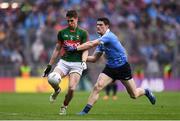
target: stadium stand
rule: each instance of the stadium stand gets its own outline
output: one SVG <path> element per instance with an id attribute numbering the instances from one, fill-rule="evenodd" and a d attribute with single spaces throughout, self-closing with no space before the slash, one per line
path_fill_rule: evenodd
<path id="1" fill-rule="evenodd" d="M 111 27 L 112 31 L 118 34 L 127 50 L 128 55 L 134 71 L 135 72 L 139 69 L 143 70 L 145 76 L 155 72 L 159 77 L 163 77 L 163 71 L 167 64 L 172 65 L 172 77 L 175 78 L 180 76 L 180 43 L 179 39 L 180 35 L 180 17 L 178 11 L 180 7 L 180 2 L 177 0 L 132 0 L 134 1 L 126 0 L 35 0 L 21 0 L 14 4 L 13 2 L 9 2 L 10 7 L 3 7 L 3 0 L 1 0 L 0 5 L 0 77 L 12 77 L 19 76 L 19 69 L 22 62 L 26 60 L 32 69 L 32 76 L 40 76 L 42 73 L 46 63 L 47 63 L 54 47 L 53 46 L 57 39 L 57 32 L 65 26 L 64 22 L 66 10 L 74 8 L 79 11 L 80 26 L 88 30 L 91 39 L 97 38 L 96 29 L 96 17 L 105 16 L 111 19 L 112 23 Z M 89 75 L 96 73 L 96 67 L 101 67 L 98 62 L 97 64 L 90 64 L 90 69 L 94 69 L 93 72 L 89 71 Z"/>

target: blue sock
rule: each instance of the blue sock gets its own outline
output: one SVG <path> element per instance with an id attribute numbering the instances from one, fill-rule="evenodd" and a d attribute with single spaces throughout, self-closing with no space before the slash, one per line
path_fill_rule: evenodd
<path id="1" fill-rule="evenodd" d="M 83 110 L 83 112 L 88 113 L 92 107 L 92 105 L 88 104 L 87 104 Z"/>

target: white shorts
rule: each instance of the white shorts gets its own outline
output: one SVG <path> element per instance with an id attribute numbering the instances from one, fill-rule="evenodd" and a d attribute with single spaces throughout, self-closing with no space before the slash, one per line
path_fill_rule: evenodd
<path id="1" fill-rule="evenodd" d="M 64 60 L 60 59 L 56 66 L 56 68 L 60 69 L 64 74 L 65 75 L 72 73 L 75 73 L 73 72 L 80 74 L 78 75 L 82 75 L 83 69 L 82 64 L 81 66 L 81 62 L 68 62 Z"/>

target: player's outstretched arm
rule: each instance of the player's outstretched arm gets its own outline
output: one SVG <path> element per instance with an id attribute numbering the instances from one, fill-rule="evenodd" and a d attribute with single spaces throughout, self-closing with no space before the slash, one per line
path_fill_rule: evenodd
<path id="1" fill-rule="evenodd" d="M 86 50 L 84 52 L 83 50 L 82 57 L 82 61 L 85 62 L 86 62 L 88 57 L 89 52 L 90 51 Z"/>
<path id="2" fill-rule="evenodd" d="M 91 48 L 95 47 L 100 44 L 100 42 L 97 38 L 96 40 L 90 41 L 89 41 L 78 46 L 77 47 L 76 51 L 77 49 L 77 51 L 90 49 Z"/>
<path id="3" fill-rule="evenodd" d="M 87 68 L 87 64 L 86 63 L 88 56 L 89 53 L 88 50 L 84 50 L 86 51 L 83 51 L 82 56 L 82 63 L 81 64 L 83 68 L 83 70 L 86 70 Z"/>
<path id="4" fill-rule="evenodd" d="M 66 51 L 73 52 L 82 50 L 86 50 L 94 47 L 100 44 L 101 44 L 99 40 L 92 40 L 94 41 L 89 41 L 80 45 L 76 47 L 75 46 L 71 46 L 65 45 L 64 48 Z"/>

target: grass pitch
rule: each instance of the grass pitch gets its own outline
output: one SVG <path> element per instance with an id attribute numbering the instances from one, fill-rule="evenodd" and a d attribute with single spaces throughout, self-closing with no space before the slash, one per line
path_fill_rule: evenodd
<path id="1" fill-rule="evenodd" d="M 102 100 L 103 93 L 102 92 L 100 98 L 94 106 L 88 115 L 80 116 L 76 115 L 86 104 L 90 92 L 76 92 L 73 99 L 68 108 L 66 116 L 62 116 L 58 115 L 59 111 L 59 107 L 60 107 L 63 101 L 64 97 L 63 93 L 58 96 L 57 101 L 53 104 L 49 103 L 49 94 L 45 93 L 38 93 L 34 94 L 30 93 L 0 93 L 0 120 L 149 120 L 153 119 L 160 120 L 180 120 L 180 92 L 169 92 L 155 93 L 156 97 L 157 97 L 157 101 L 156 105 L 151 105 L 145 96 L 142 97 L 136 100 L 131 99 L 126 92 L 118 92 L 118 100 L 114 101 L 110 98 L 110 99 L 106 101 Z"/>

